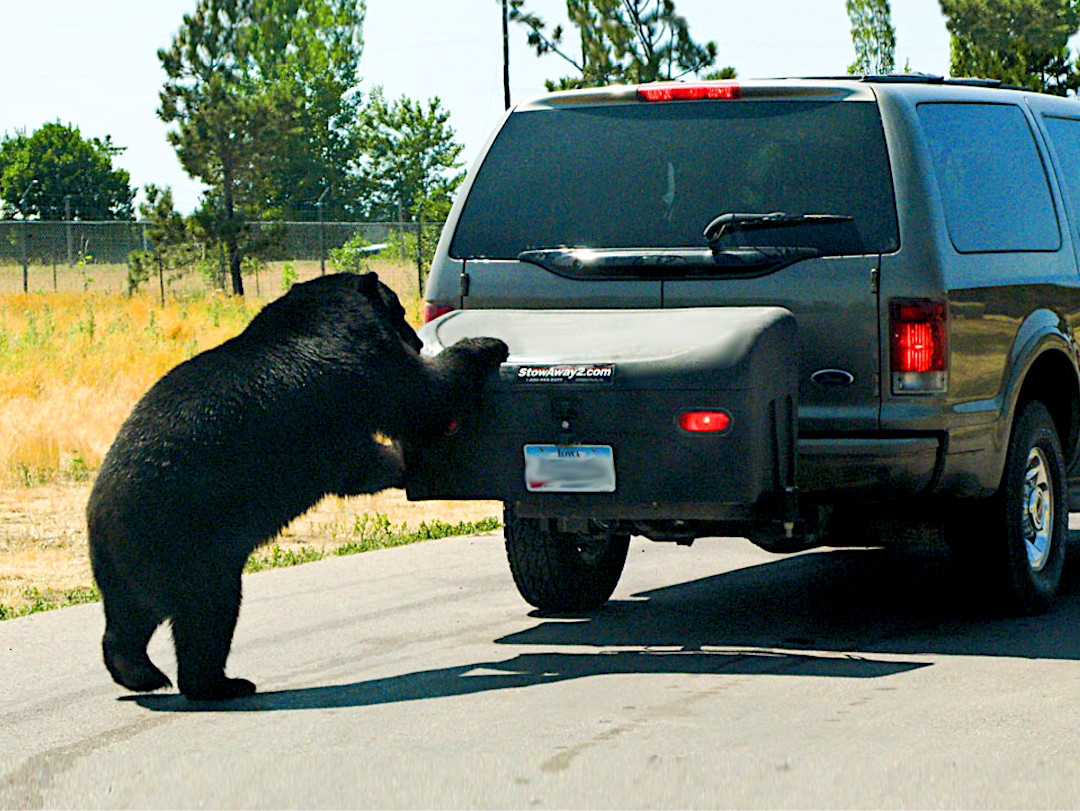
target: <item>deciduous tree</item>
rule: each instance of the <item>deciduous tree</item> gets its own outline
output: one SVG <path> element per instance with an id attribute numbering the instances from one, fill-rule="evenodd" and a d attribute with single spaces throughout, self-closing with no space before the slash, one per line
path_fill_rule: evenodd
<path id="1" fill-rule="evenodd" d="M 112 166 L 112 160 L 124 150 L 114 145 L 107 134 L 104 139 L 82 137 L 79 128 L 57 122 L 45 124 L 29 136 L 22 132 L 4 137 L 0 144 L 0 197 L 4 202 L 4 216 L 9 217 L 20 210 L 28 217 L 61 221 L 69 213 L 74 220 L 132 220 L 134 192 L 131 187 L 129 172 Z M 26 192 L 21 209 L 18 204 Z"/>
<path id="2" fill-rule="evenodd" d="M 437 97 L 422 103 L 403 96 L 395 101 L 387 101 L 380 87 L 372 92 L 365 108 L 361 138 L 362 155 L 358 171 L 366 187 L 367 213 L 370 218 L 386 220 L 428 221 L 447 216 L 452 195 L 464 176 L 460 159 L 464 147 L 455 140 L 448 114 Z"/>

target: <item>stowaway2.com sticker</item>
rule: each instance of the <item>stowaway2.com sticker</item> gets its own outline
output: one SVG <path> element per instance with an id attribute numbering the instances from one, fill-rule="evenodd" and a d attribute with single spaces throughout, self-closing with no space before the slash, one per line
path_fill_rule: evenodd
<path id="1" fill-rule="evenodd" d="M 569 383 L 603 385 L 614 381 L 614 364 L 529 364 L 518 366 L 514 372 L 514 380 L 519 383 L 540 384 L 564 384 Z"/>

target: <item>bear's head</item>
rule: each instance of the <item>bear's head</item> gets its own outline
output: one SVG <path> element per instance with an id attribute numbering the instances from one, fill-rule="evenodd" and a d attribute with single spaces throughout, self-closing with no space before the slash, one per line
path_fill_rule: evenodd
<path id="1" fill-rule="evenodd" d="M 293 286 L 286 295 L 267 305 L 253 320 L 245 332 L 251 340 L 275 340 L 287 334 L 317 331 L 327 322 L 345 329 L 351 324 L 369 331 L 372 321 L 379 322 L 378 330 L 391 339 L 395 337 L 410 351 L 419 352 L 423 344 L 405 318 L 405 311 L 395 293 L 377 278 L 374 272 L 361 274 L 339 273 L 322 276 Z"/>
<path id="2" fill-rule="evenodd" d="M 355 282 L 359 288 L 369 299 L 377 311 L 386 316 L 388 322 L 401 338 L 403 342 L 417 352 L 422 348 L 423 344 L 412 327 L 407 323 L 405 311 L 397 295 L 385 284 L 380 280 L 375 272 L 354 275 Z"/>

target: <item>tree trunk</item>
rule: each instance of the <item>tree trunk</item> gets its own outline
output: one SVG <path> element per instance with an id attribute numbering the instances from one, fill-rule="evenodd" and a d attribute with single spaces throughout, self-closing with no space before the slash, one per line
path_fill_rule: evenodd
<path id="1" fill-rule="evenodd" d="M 241 270 L 241 266 L 242 258 L 238 250 L 235 237 L 230 240 L 229 252 L 230 256 L 230 276 L 233 295 L 243 297 L 244 295 L 243 280 Z"/>
<path id="2" fill-rule="evenodd" d="M 241 268 L 242 258 L 238 244 L 233 191 L 233 173 L 230 165 L 226 165 L 223 178 L 223 199 L 226 217 L 226 243 L 229 260 L 229 270 L 233 296 L 244 296 Z"/>

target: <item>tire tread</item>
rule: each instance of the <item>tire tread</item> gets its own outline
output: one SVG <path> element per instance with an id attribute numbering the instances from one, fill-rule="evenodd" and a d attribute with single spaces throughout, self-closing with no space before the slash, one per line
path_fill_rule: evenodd
<path id="1" fill-rule="evenodd" d="M 607 601 L 616 586 L 625 561 L 629 537 L 618 535 L 611 536 L 605 555 L 595 564 L 586 563 L 573 545 L 552 531 L 544 519 L 525 519 L 516 517 L 511 508 L 506 507 L 504 518 L 506 552 L 512 576 L 520 594 L 528 603 L 541 610 L 562 611 L 585 611 L 597 608 Z"/>

